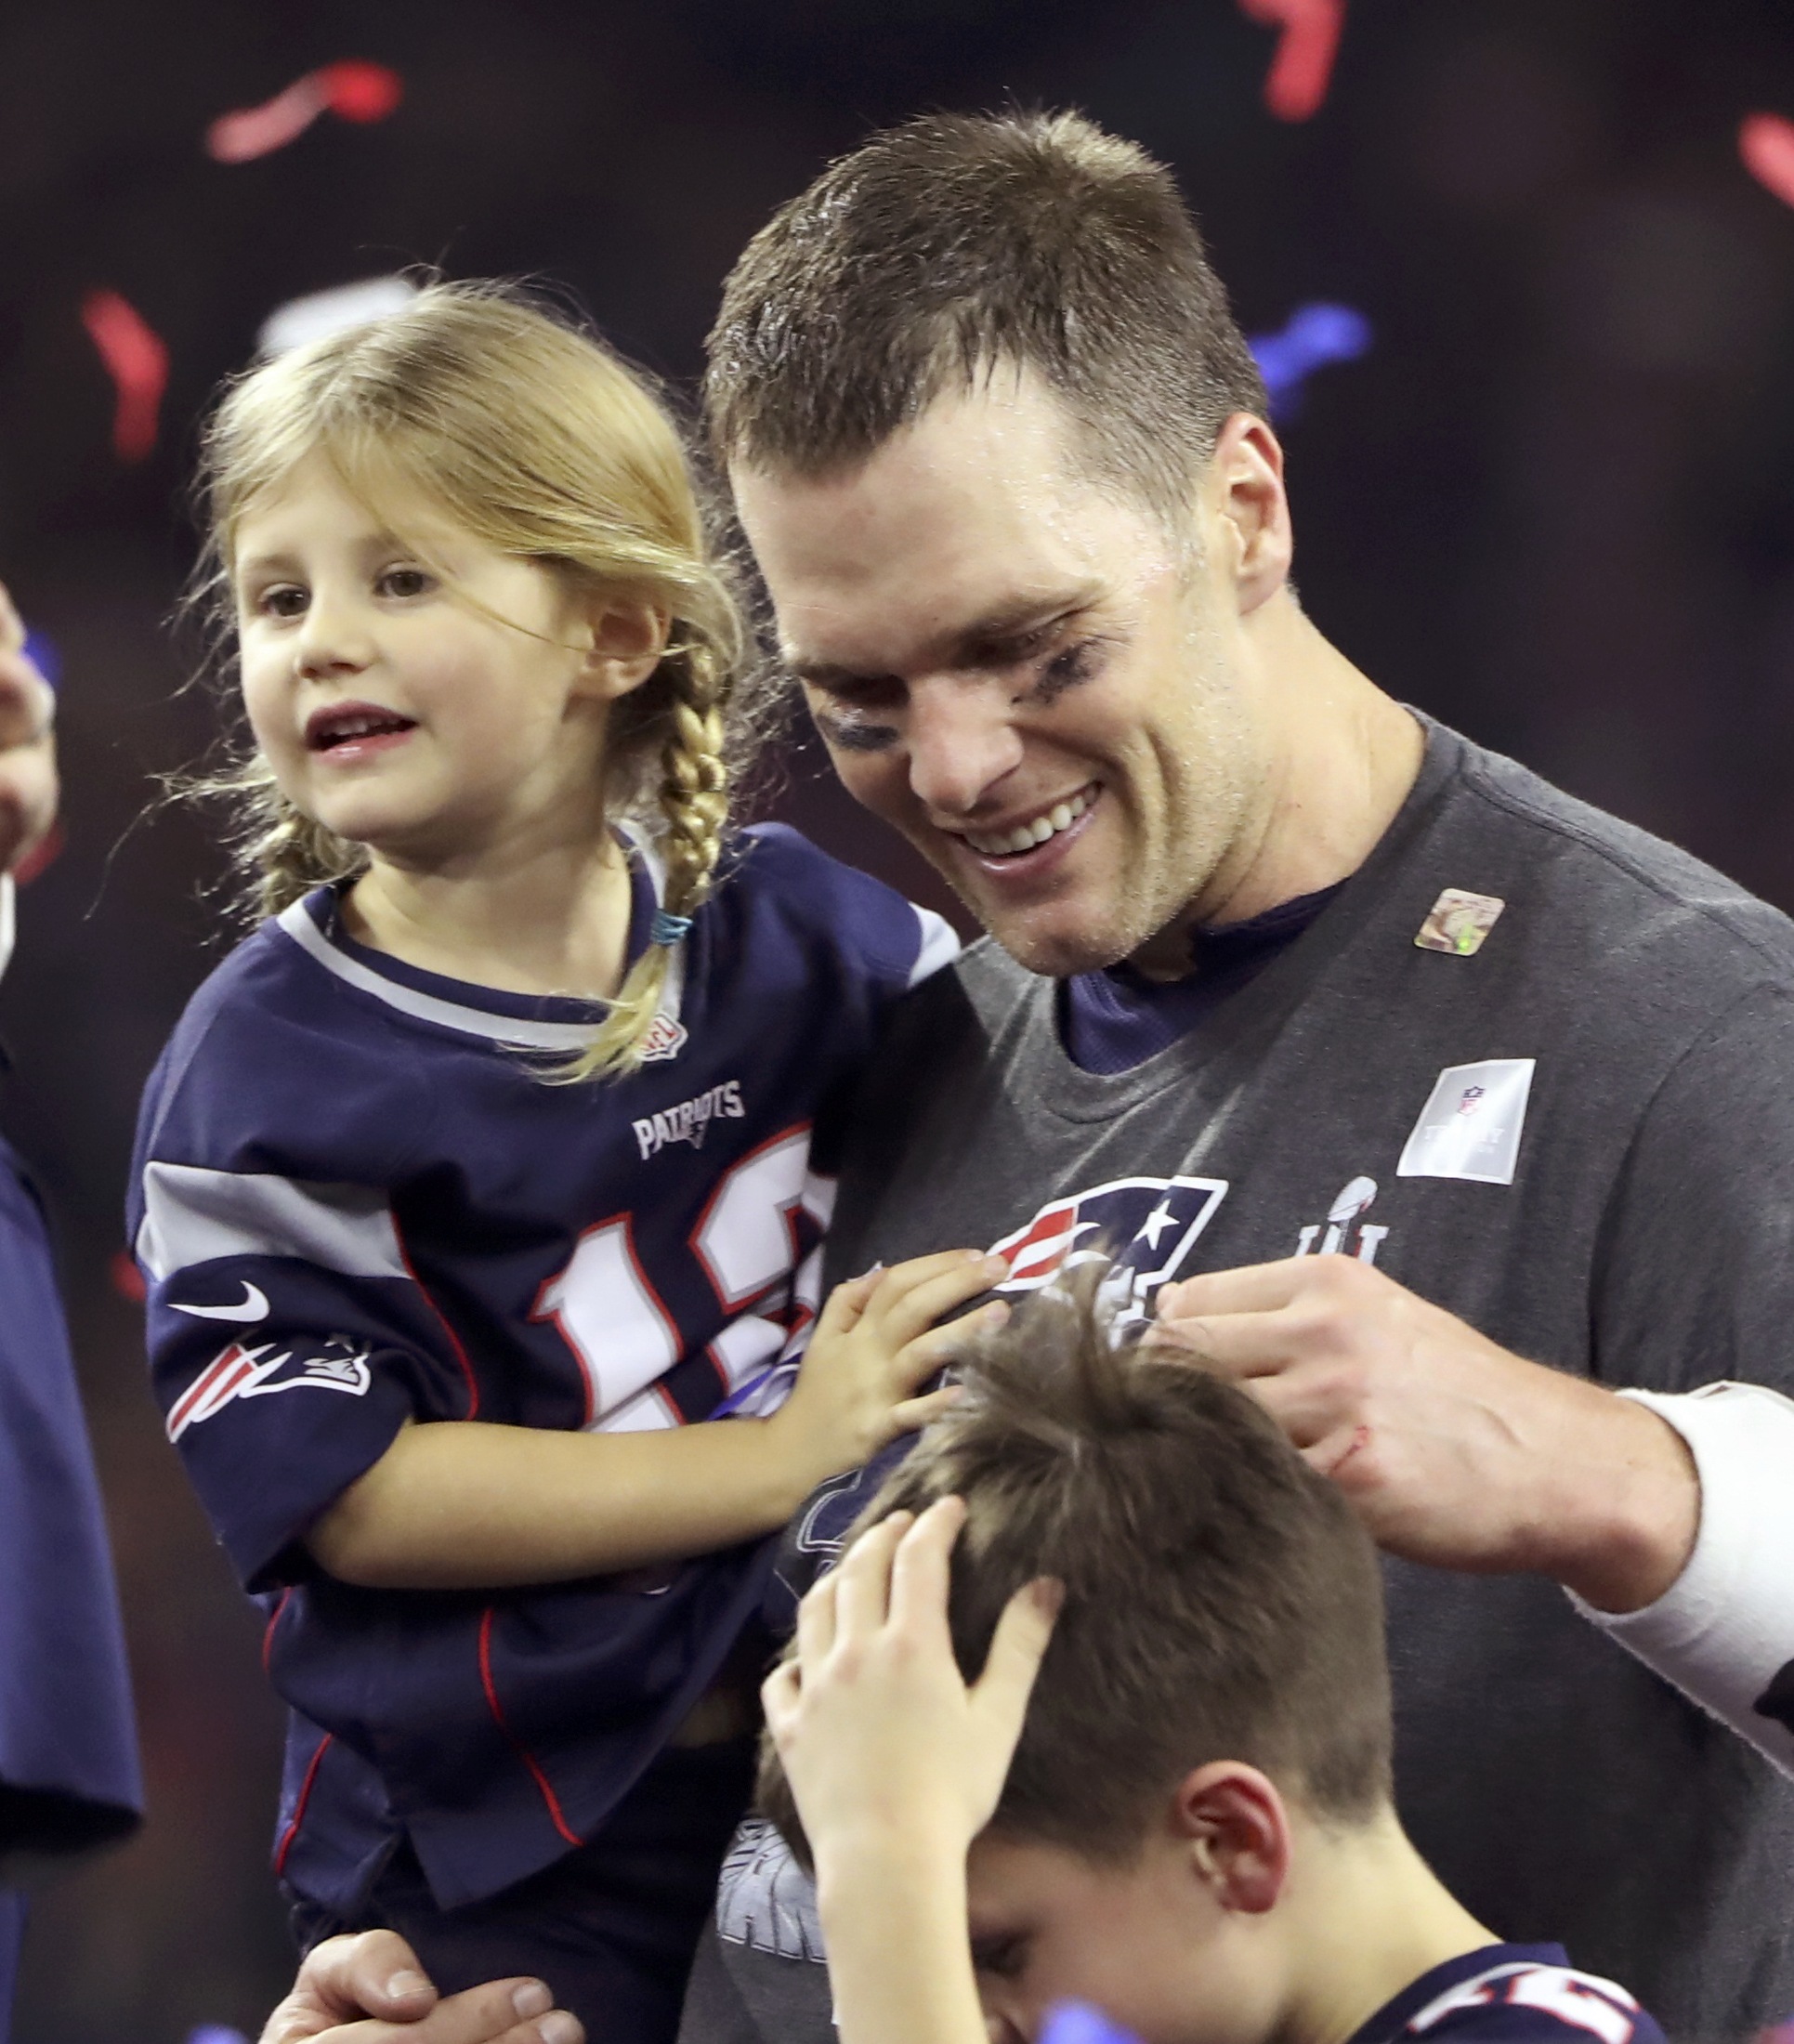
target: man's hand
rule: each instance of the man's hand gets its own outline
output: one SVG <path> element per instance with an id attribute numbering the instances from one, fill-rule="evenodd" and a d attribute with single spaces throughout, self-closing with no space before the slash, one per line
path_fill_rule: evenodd
<path id="1" fill-rule="evenodd" d="M 259 2044 L 583 2044 L 584 2029 L 571 2013 L 552 2010 L 550 1991 L 538 1981 L 518 1978 L 494 1982 L 439 1999 L 407 1944 L 393 1932 L 375 1931 L 325 1940 L 305 1959 L 292 1993 L 270 2016 Z"/>
<path id="2" fill-rule="evenodd" d="M 1306 1256 L 1191 1278 L 1159 1292 L 1158 1331 L 1257 1396 L 1312 1465 L 1336 1481 L 1380 1547 L 1412 1560 L 1463 1571 L 1542 1571 L 1607 1612 L 1637 1610 L 1664 1593 L 1686 1564 L 1699 1523 L 1699 1488 L 1691 1456 L 1677 1433 L 1653 1412 L 1587 1381 L 1521 1359 L 1354 1257 Z"/>
<path id="3" fill-rule="evenodd" d="M 860 1536 L 841 1564 L 812 1589 L 800 1606 L 794 1653 L 762 1687 L 767 1721 L 823 1879 L 831 1863 L 861 1849 L 946 1854 L 962 1869 L 966 1849 L 996 1808 L 1058 1607 L 1060 1586 L 1043 1579 L 1017 1591 L 1002 1616 L 980 1679 L 968 1687 L 955 1661 L 947 1618 L 949 1554 L 966 1515 L 962 1500 L 948 1497 L 920 1515 L 898 1512 Z"/>
<path id="4" fill-rule="evenodd" d="M 24 652 L 25 629 L 4 587 L 0 587 L 0 873 L 12 870 L 47 832 L 56 813 L 58 791 L 53 736 L 54 696 Z"/>

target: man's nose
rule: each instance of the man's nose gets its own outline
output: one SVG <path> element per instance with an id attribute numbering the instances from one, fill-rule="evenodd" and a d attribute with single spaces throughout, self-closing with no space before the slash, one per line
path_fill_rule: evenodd
<path id="1" fill-rule="evenodd" d="M 969 816 L 1022 758 L 1022 740 L 1014 722 L 1011 691 L 998 682 L 953 676 L 911 685 L 907 734 L 911 790 L 924 806 L 941 817 Z"/>

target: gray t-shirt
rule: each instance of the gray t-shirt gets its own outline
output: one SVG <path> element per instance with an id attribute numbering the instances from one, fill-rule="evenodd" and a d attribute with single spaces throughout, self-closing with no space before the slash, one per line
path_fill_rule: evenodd
<path id="1" fill-rule="evenodd" d="M 957 1244 L 1005 1244 L 1018 1278 L 1097 1238 L 1120 1251 L 1141 1312 L 1164 1280 L 1308 1251 L 1356 1253 L 1517 1353 L 1605 1383 L 1676 1392 L 1724 1378 L 1794 1384 L 1794 924 L 1709 869 L 1435 726 L 1418 782 L 1382 841 L 1316 921 L 1254 981 L 1170 1050 L 1118 1077 L 1079 1071 L 1057 1041 L 1053 989 L 987 941 L 910 997 L 861 1102 L 830 1246 L 834 1276 Z M 1503 1941 L 1562 1941 L 1575 1964 L 1628 1985 L 1673 2034 L 1704 2040 L 1746 2036 L 1794 2011 L 1794 1785 L 1575 1613 L 1561 1589 L 1540 1577 L 1473 1577 L 1386 1562 L 1399 1813 L 1415 1842 L 1458 1897 Z M 687 2044 L 831 2044 L 830 2002 L 811 1901 L 777 1840 L 750 1832 L 732 1857 L 687 2013 Z M 1441 951 L 1414 941 L 1446 888 L 1505 904 L 1477 950 Z M 800 1589 L 829 1544 L 813 1508 L 789 1535 L 781 1574 Z"/>

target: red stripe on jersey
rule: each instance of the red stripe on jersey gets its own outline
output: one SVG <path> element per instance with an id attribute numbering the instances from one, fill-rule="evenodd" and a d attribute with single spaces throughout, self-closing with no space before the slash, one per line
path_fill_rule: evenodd
<path id="1" fill-rule="evenodd" d="M 289 1584 L 282 1590 L 265 1628 L 261 1657 L 264 1672 L 268 1673 L 273 1642 L 276 1629 L 293 1593 L 294 1586 Z"/>
<path id="2" fill-rule="evenodd" d="M 198 1409 L 218 1393 L 213 1409 L 226 1402 L 239 1381 L 253 1369 L 253 1362 L 238 1343 L 233 1343 L 210 1363 L 171 1409 L 166 1422 L 167 1437 L 172 1441 L 198 1415 Z M 228 1386 L 221 1380 L 230 1378 Z"/>
<path id="3" fill-rule="evenodd" d="M 334 1739 L 334 1734 L 326 1734 L 316 1749 L 306 1773 L 295 1808 L 294 1815 L 281 1840 L 273 1862 L 273 1870 L 278 1878 L 283 1875 L 286 1860 L 303 1821 L 321 1760 Z"/>
<path id="4" fill-rule="evenodd" d="M 476 1418 L 479 1408 L 479 1393 L 473 1368 L 463 1344 L 447 1317 L 419 1277 L 403 1238 L 395 1212 L 392 1217 L 394 1234 L 405 1269 L 445 1333 L 466 1382 L 468 1396 L 468 1408 L 463 1418 L 469 1420 Z"/>
<path id="5" fill-rule="evenodd" d="M 578 1847 L 585 1841 L 568 1826 L 551 1783 L 534 1757 L 511 1731 L 499 1702 L 491 1669 L 491 1635 L 495 1608 L 489 1605 L 482 1614 L 478 1640 L 478 1658 L 482 1684 L 492 1717 L 506 1739 L 528 1770 L 542 1796 L 557 1832 L 568 1844 Z"/>

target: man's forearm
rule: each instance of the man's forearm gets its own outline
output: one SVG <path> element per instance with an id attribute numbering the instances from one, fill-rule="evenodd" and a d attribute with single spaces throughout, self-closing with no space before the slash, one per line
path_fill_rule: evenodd
<path id="1" fill-rule="evenodd" d="M 1673 1427 L 1643 1406 L 1593 1386 L 1565 1380 L 1579 1393 L 1586 1412 L 1577 1413 L 1551 1466 L 1550 1495 L 1540 1504 L 1543 1569 L 1594 1609 L 1615 1615 L 1640 1610 L 1661 1597 L 1681 1575 L 1694 1549 L 1700 1519 L 1700 1483 L 1690 1449 Z"/>
<path id="2" fill-rule="evenodd" d="M 1683 1395 L 1629 1392 L 1622 1400 L 1675 1430 L 1698 1471 L 1699 1528 L 1691 1557 L 1657 1598 L 1642 1606 L 1603 1609 L 1594 1598 L 1579 1600 L 1585 1615 L 1645 1664 L 1743 1736 L 1785 1772 L 1794 1774 L 1794 1402 L 1761 1385 L 1718 1383 Z"/>
<path id="3" fill-rule="evenodd" d="M 937 1849 L 913 1838 L 895 1838 L 884 1844 L 818 1850 L 818 1886 L 840 2044 L 989 2044 L 971 1960 L 968 1936 L 964 1853 Z"/>
<path id="4" fill-rule="evenodd" d="M 422 1589 L 495 1588 L 576 1579 L 683 1559 L 776 1530 L 807 1496 L 815 1473 L 793 1464 L 775 1421 L 731 1420 L 663 1431 L 612 1435 L 570 1433 L 468 1422 L 412 1425 L 313 1526 L 307 1541 L 319 1565 L 337 1579 L 366 1587 Z"/>

